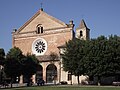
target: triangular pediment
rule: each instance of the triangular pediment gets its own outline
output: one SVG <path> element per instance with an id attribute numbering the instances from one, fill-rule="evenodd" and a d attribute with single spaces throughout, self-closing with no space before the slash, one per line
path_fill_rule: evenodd
<path id="1" fill-rule="evenodd" d="M 37 24 L 38 26 L 40 23 L 45 30 L 47 29 L 51 29 L 65 27 L 67 26 L 65 23 L 49 15 L 43 11 L 41 10 L 39 10 L 31 19 L 26 22 L 23 26 L 18 29 L 16 33 L 22 33 L 36 31 Z"/>

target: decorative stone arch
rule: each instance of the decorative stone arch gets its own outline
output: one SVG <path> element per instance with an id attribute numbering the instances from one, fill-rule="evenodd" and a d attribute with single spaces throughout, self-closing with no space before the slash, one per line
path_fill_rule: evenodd
<path id="1" fill-rule="evenodd" d="M 36 76 L 35 80 L 36 78 L 36 82 L 39 80 L 43 80 L 43 69 L 42 65 L 39 65 L 37 68 Z"/>
<path id="2" fill-rule="evenodd" d="M 53 64 L 49 64 L 46 68 L 46 83 L 55 83 L 56 79 L 57 81 L 57 75 L 58 77 L 57 72 L 57 67 Z"/>

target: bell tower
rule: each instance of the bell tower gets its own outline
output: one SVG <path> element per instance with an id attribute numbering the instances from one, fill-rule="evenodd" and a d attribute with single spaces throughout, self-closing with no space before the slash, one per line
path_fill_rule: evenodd
<path id="1" fill-rule="evenodd" d="M 76 30 L 76 38 L 86 40 L 90 39 L 90 30 L 86 25 L 84 20 L 82 19 L 79 26 Z"/>

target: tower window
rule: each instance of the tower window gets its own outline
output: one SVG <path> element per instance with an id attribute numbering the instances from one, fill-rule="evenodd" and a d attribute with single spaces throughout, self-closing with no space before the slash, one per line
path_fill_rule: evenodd
<path id="1" fill-rule="evenodd" d="M 81 30 L 80 33 L 80 37 L 83 36 L 83 32 Z"/>
<path id="2" fill-rule="evenodd" d="M 40 23 L 38 26 L 37 24 L 37 29 L 36 33 L 38 34 L 43 33 L 43 28 Z"/>

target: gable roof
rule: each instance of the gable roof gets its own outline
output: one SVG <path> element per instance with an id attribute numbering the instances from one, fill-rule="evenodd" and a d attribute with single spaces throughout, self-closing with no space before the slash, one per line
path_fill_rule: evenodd
<path id="1" fill-rule="evenodd" d="M 43 15 L 48 18 L 59 24 L 64 27 L 68 26 L 63 22 L 51 16 L 46 13 L 41 9 L 39 10 L 38 11 L 38 12 L 33 15 L 25 24 L 22 25 L 24 26 L 22 26 L 18 29 L 16 33 L 19 33 L 20 32 L 28 25 L 38 16 L 41 15 Z"/>

